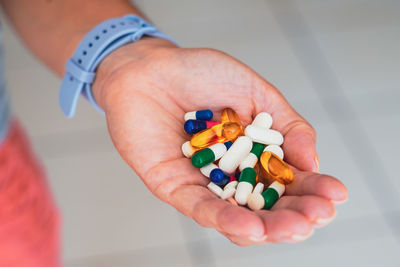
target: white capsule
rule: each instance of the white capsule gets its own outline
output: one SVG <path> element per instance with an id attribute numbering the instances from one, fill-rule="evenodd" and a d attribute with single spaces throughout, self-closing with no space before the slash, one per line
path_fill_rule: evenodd
<path id="1" fill-rule="evenodd" d="M 275 181 L 267 188 L 272 188 L 276 190 L 280 198 L 282 196 L 285 191 L 285 185 L 282 184 L 276 181 Z"/>
<path id="2" fill-rule="evenodd" d="M 252 139 L 253 142 L 256 142 L 268 145 L 272 144 L 281 145 L 283 142 L 283 137 L 281 133 L 275 130 L 270 129 L 266 129 L 261 127 L 250 125 L 248 125 L 245 130 L 245 134 Z"/>
<path id="3" fill-rule="evenodd" d="M 235 195 L 236 191 L 236 189 L 232 187 L 230 187 L 228 188 L 223 190 L 223 193 L 222 191 L 220 198 L 221 196 L 221 199 L 225 200 Z"/>
<path id="4" fill-rule="evenodd" d="M 191 147 L 190 141 L 186 141 L 188 142 L 183 143 L 182 147 L 182 151 L 185 157 L 190 158 L 191 158 L 196 151 L 192 146 Z"/>
<path id="5" fill-rule="evenodd" d="M 260 210 L 264 207 L 265 203 L 265 201 L 262 195 L 258 193 L 253 193 L 248 196 L 247 206 L 252 210 Z"/>
<path id="6" fill-rule="evenodd" d="M 205 176 L 209 178 L 210 176 L 211 171 L 219 167 L 213 163 L 211 163 L 207 165 L 201 168 L 200 167 L 200 172 Z"/>
<path id="7" fill-rule="evenodd" d="M 238 185 L 238 181 L 233 181 L 229 182 L 226 186 L 225 184 L 224 190 L 226 190 L 226 189 L 231 187 L 236 189 L 237 185 Z"/>
<path id="8" fill-rule="evenodd" d="M 212 182 L 210 182 L 207 186 L 207 188 L 215 194 L 220 197 L 223 191 L 220 187 Z"/>
<path id="9" fill-rule="evenodd" d="M 273 120 L 270 114 L 265 112 L 261 112 L 255 117 L 251 125 L 255 126 L 269 129 L 272 126 Z"/>
<path id="10" fill-rule="evenodd" d="M 253 191 L 253 193 L 256 193 L 261 194 L 263 192 L 264 188 L 264 184 L 259 182 L 254 188 Z"/>
<path id="11" fill-rule="evenodd" d="M 220 160 L 219 163 L 219 167 L 223 170 L 229 173 L 233 173 L 240 164 L 243 159 L 248 155 L 252 148 L 252 142 L 250 138 L 246 136 L 241 136 L 234 142 L 230 148 L 223 156 Z"/>
<path id="12" fill-rule="evenodd" d="M 190 120 L 196 120 L 196 111 L 191 111 L 193 112 L 189 112 L 185 113 L 184 118 L 185 121 L 192 119 Z"/>
<path id="13" fill-rule="evenodd" d="M 215 161 L 219 159 L 226 154 L 227 150 L 227 148 L 224 143 L 218 143 L 209 147 L 213 152 L 215 156 Z"/>
<path id="14" fill-rule="evenodd" d="M 268 151 L 272 152 L 273 153 L 279 157 L 281 159 L 283 159 L 284 155 L 284 153 L 281 147 L 277 145 L 269 145 L 267 146 L 266 146 L 264 150 L 263 151 L 263 152 Z"/>
<path id="15" fill-rule="evenodd" d="M 237 187 L 235 197 L 235 199 L 239 205 L 246 205 L 247 201 L 247 200 L 253 189 L 253 185 L 247 182 L 240 182 Z"/>
<path id="16" fill-rule="evenodd" d="M 242 160 L 239 166 L 239 170 L 241 171 L 246 168 L 248 167 L 253 168 L 256 164 L 258 160 L 257 156 L 255 154 L 251 153 L 249 153 L 246 157 L 246 158 Z"/>

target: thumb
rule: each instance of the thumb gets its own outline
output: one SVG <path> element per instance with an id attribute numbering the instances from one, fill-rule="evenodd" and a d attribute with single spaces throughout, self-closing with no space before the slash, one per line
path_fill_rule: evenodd
<path id="1" fill-rule="evenodd" d="M 288 163 L 301 170 L 306 171 L 318 172 L 319 166 L 319 161 L 316 149 L 316 133 L 312 126 L 294 110 L 279 91 L 271 85 L 267 83 L 267 88 L 262 91 L 263 96 L 254 98 L 255 104 L 255 108 L 256 114 L 263 111 L 269 112 L 273 118 L 273 123 L 272 128 L 281 132 L 284 137 L 284 142 L 282 146 L 284 153 L 285 161 Z"/>

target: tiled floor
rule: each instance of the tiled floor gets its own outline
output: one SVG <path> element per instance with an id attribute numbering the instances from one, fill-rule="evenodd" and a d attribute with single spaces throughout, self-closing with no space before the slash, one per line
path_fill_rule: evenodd
<path id="1" fill-rule="evenodd" d="M 203 229 L 151 195 L 135 174 L 127 167 L 114 150 L 108 136 L 103 118 L 84 101 L 80 102 L 77 115 L 72 121 L 63 117 L 57 105 L 59 80 L 28 54 L 6 25 L 4 30 L 9 84 L 12 91 L 15 110 L 28 129 L 38 153 L 43 159 L 64 217 L 64 259 L 66 267 L 116 266 L 232 266 L 275 266 L 399 266 L 400 236 L 400 178 L 398 174 L 400 123 L 400 87 L 398 82 L 400 66 L 400 1 L 353 0 L 349 1 L 273 1 L 261 0 L 247 1 L 141 0 L 136 2 L 153 21 L 186 47 L 205 46 L 223 50 L 238 58 L 260 73 L 279 88 L 298 111 L 313 124 L 319 135 L 318 148 L 321 161 L 321 171 L 339 177 L 349 188 L 349 201 L 338 209 L 338 216 L 330 226 L 318 230 L 310 240 L 297 245 L 273 245 L 245 248 L 235 247 L 213 230 Z"/>

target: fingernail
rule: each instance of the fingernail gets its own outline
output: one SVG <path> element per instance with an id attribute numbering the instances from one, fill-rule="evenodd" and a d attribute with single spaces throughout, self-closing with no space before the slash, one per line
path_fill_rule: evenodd
<path id="1" fill-rule="evenodd" d="M 291 239 L 295 241 L 303 241 L 307 239 L 308 238 L 313 235 L 314 231 L 314 229 L 313 229 L 306 235 L 298 235 L 296 234 L 291 236 Z"/>
<path id="2" fill-rule="evenodd" d="M 331 200 L 331 204 L 332 203 L 336 205 L 342 204 L 346 202 L 347 202 L 348 198 L 347 198 L 343 200 Z"/>
<path id="3" fill-rule="evenodd" d="M 319 168 L 320 164 L 318 155 L 317 154 L 314 158 L 315 167 L 314 172 L 318 172 L 317 173 L 319 172 Z"/>
<path id="4" fill-rule="evenodd" d="M 249 239 L 250 240 L 256 242 L 262 242 L 266 240 L 267 239 L 267 235 L 265 235 L 261 237 L 250 236 Z"/>
<path id="5" fill-rule="evenodd" d="M 336 210 L 335 212 L 331 217 L 327 218 L 318 218 L 315 222 L 315 227 L 320 228 L 325 226 L 331 222 L 336 216 Z"/>

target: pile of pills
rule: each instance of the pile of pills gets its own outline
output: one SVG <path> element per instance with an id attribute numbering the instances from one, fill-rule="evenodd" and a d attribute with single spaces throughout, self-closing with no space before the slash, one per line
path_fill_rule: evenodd
<path id="1" fill-rule="evenodd" d="M 211 110 L 202 110 L 185 113 L 185 121 L 184 128 L 187 133 L 193 135 L 190 141 L 185 142 L 182 146 L 182 151 L 186 158 L 190 158 L 194 167 L 199 168 L 203 175 L 210 178 L 210 182 L 207 187 L 219 197 L 236 205 L 246 206 L 253 210 L 270 209 L 282 195 L 285 190 L 285 186 L 293 181 L 293 173 L 288 165 L 283 161 L 284 153 L 280 146 L 284 141 L 281 133 L 271 128 L 273 120 L 269 113 L 261 112 L 255 117 L 252 123 L 244 129 L 239 117 L 234 110 L 227 108 L 222 111 L 221 122 L 212 121 L 213 114 Z"/>

